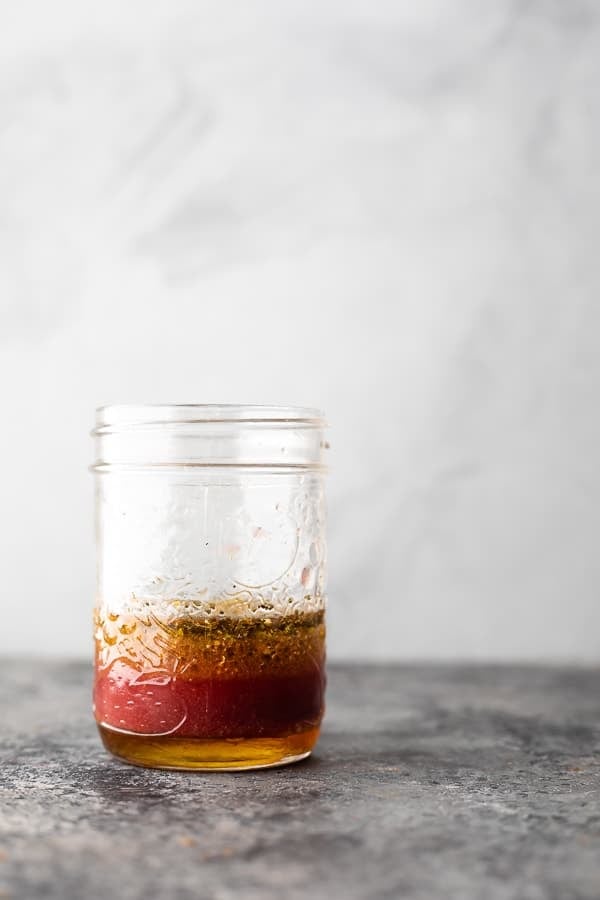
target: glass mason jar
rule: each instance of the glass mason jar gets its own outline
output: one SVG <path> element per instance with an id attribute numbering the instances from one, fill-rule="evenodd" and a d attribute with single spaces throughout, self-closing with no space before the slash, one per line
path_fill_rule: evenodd
<path id="1" fill-rule="evenodd" d="M 325 679 L 325 592 L 326 558 L 324 485 L 325 423 L 318 410 L 253 406 L 168 405 L 162 406 L 109 406 L 97 410 L 96 447 L 97 598 L 95 612 L 95 717 L 105 746 L 118 757 L 139 765 L 183 769 L 253 768 L 292 762 L 308 756 L 317 741 L 323 710 Z"/>

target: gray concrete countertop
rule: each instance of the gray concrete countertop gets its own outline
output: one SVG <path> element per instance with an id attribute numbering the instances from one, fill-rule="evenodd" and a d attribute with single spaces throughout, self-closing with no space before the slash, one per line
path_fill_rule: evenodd
<path id="1" fill-rule="evenodd" d="M 0 672 L 0 898 L 87 898 L 213 898 L 217 900 L 287 898 L 482 898 L 486 900 L 600 898 L 600 670 L 438 666 L 331 667 L 326 727 L 313 759 L 295 766 L 252 773 L 175 773 L 137 769 L 114 761 L 102 750 L 90 713 L 90 669 L 82 664 L 3 661 Z"/>

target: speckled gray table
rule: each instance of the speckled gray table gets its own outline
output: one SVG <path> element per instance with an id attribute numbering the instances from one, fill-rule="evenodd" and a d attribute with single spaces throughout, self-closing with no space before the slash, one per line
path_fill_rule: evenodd
<path id="1" fill-rule="evenodd" d="M 86 665 L 13 662 L 0 664 L 0 896 L 18 898 L 216 898 L 436 898 L 525 898 L 600 898 L 600 671 L 461 667 L 332 667 L 331 672 L 326 728 L 314 758 L 295 767 L 252 773 L 185 774 L 136 769 L 111 760 L 101 748 L 89 712 L 90 673 Z"/>

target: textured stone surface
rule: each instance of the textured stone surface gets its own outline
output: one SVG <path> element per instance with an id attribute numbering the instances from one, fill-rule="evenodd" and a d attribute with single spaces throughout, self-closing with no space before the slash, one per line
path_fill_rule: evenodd
<path id="1" fill-rule="evenodd" d="M 108 757 L 100 746 L 89 710 L 90 671 L 84 664 L 5 662 L 0 665 L 0 896 L 18 898 L 234 898 L 447 898 L 501 900 L 508 898 L 599 898 L 600 889 L 600 670 L 416 666 L 334 667 L 330 673 L 329 707 L 325 730 L 314 759 L 294 767 L 253 773 L 203 775 L 152 771 L 122 765 Z"/>

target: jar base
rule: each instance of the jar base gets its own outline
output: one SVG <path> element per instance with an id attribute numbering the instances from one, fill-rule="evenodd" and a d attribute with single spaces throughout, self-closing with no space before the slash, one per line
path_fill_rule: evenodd
<path id="1" fill-rule="evenodd" d="M 227 739 L 181 738 L 170 736 L 150 736 L 115 730 L 98 722 L 98 728 L 105 748 L 120 760 L 138 766 L 161 769 L 206 771 L 249 770 L 285 765 L 299 761 L 309 756 L 317 741 L 320 729 L 315 728 L 302 732 L 280 737 Z"/>

